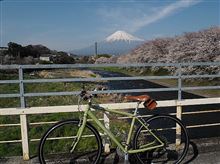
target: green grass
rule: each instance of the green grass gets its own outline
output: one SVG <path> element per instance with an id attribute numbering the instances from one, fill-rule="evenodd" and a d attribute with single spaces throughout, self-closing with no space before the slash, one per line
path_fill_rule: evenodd
<path id="1" fill-rule="evenodd" d="M 0 98 L 0 108 L 5 108 L 16 107 L 20 107 L 20 99 L 18 98 Z"/>
<path id="2" fill-rule="evenodd" d="M 64 113 L 50 114 L 32 115 L 28 115 L 29 129 L 29 134 L 30 139 L 38 139 L 42 137 L 42 136 L 51 125 L 52 124 L 40 125 L 34 125 L 29 123 L 42 122 L 52 122 L 66 119 L 79 118 L 79 113 L 73 112 L 75 113 Z M 80 91 L 83 83 L 72 82 L 74 83 L 63 83 L 59 82 L 57 83 L 40 83 L 26 84 L 24 85 L 25 93 L 55 92 L 59 92 L 68 91 L 68 92 L 75 91 Z M 26 107 L 43 106 L 51 106 L 70 105 L 77 104 L 77 96 L 71 95 L 73 96 L 53 96 L 31 97 L 25 97 Z M 11 127 L 0 127 L 0 141 L 7 140 L 5 141 L 12 140 L 21 140 L 21 131 L 19 126 L 13 126 Z M 0 157 L 7 156 L 22 156 L 22 150 L 21 143 L 17 142 L 19 143 L 14 143 L 0 144 Z M 0 108 L 20 107 L 20 98 L 0 98 Z M 19 84 L 2 84 L 0 87 L 0 94 L 13 93 L 19 93 Z M 0 124 L 20 124 L 20 116 L 0 116 Z M 37 155 L 37 150 L 39 141 L 30 142 L 30 155 L 33 156 Z M 5 79 L 9 80 L 11 79 L 15 79 L 16 75 L 11 74 L 9 75 L 0 75 L 1 79 Z M 95 88 L 96 83 L 86 83 L 86 89 Z M 24 74 L 25 79 L 34 79 L 39 77 L 28 76 L 30 74 Z M 98 103 L 102 102 L 102 98 L 97 98 L 95 101 Z M 103 118 L 103 113 L 97 113 L 96 116 Z"/>
<path id="3" fill-rule="evenodd" d="M 0 93 L 2 94 L 15 93 L 19 93 L 19 84 L 0 84 Z"/>
<path id="4" fill-rule="evenodd" d="M 82 83 L 78 83 L 40 83 L 26 84 L 24 85 L 25 93 L 53 92 L 61 92 L 66 91 L 70 92 L 75 91 L 80 91 L 82 87 Z M 26 97 L 25 101 L 27 107 L 42 106 L 51 106 L 70 105 L 77 104 L 77 96 L 71 95 L 73 96 L 54 96 L 32 97 Z M 40 122 L 57 121 L 65 119 L 78 118 L 80 114 L 74 113 L 58 113 L 56 114 L 29 115 L 28 118 L 29 123 L 36 122 Z M 0 127 L 0 141 L 7 140 L 5 141 L 12 140 L 21 140 L 21 131 L 19 126 L 13 126 L 11 127 Z M 0 156 L 22 155 L 21 143 L 8 143 L 6 144 L 0 144 Z M 31 139 L 41 138 L 43 134 L 51 125 L 30 125 L 29 134 Z M 20 106 L 20 98 L 0 98 L 0 108 L 10 108 L 14 107 L 19 108 Z M 19 84 L 0 84 L 0 94 L 19 93 Z M 20 124 L 20 116 L 0 116 L 0 124 Z M 3 80 L 14 80 L 18 79 L 17 73 L 8 73 L 10 74 L 0 72 L 0 78 Z M 38 142 L 30 142 L 30 151 L 31 155 L 36 155 Z M 25 73 L 24 76 L 25 79 L 34 79 L 40 77 L 34 76 L 36 77 L 31 76 L 27 73 Z M 94 83 L 87 83 L 86 85 L 87 89 L 96 87 Z"/>
<path id="5" fill-rule="evenodd" d="M 0 71 L 0 79 L 3 80 L 17 80 L 18 78 L 18 73 L 14 72 L 12 72 Z"/>

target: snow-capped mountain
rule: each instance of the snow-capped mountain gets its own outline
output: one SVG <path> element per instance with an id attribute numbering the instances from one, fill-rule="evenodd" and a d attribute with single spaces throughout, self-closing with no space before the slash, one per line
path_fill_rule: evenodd
<path id="1" fill-rule="evenodd" d="M 144 42 L 144 40 L 134 36 L 124 31 L 116 31 L 116 32 L 107 37 L 102 41 L 97 43 L 97 46 L 98 54 L 105 54 L 120 55 L 125 54 L 129 52 L 133 49 L 140 45 Z M 95 44 L 81 49 L 71 51 L 71 53 L 77 54 L 80 55 L 94 55 L 95 53 Z"/>
<path id="2" fill-rule="evenodd" d="M 106 38 L 107 43 L 108 42 L 123 41 L 131 42 L 132 41 L 144 41 L 144 40 L 134 36 L 124 31 L 116 31 L 116 32 Z"/>

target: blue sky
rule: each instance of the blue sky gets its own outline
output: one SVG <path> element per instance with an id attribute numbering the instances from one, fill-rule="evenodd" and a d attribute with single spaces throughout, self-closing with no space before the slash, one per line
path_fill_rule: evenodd
<path id="1" fill-rule="evenodd" d="M 54 50 L 60 50 L 67 51 L 85 47 L 94 43 L 94 42 L 103 40 L 112 33 L 118 30 L 123 30 L 145 40 L 149 40 L 158 37 L 168 37 L 178 35 L 183 33 L 196 31 L 208 28 L 212 26 L 220 26 L 220 0 L 4 0 L 0 2 L 0 40 L 1 38 L 0 46 L 6 46 L 8 42 L 12 41 L 23 45 L 34 44 L 43 44 Z"/>

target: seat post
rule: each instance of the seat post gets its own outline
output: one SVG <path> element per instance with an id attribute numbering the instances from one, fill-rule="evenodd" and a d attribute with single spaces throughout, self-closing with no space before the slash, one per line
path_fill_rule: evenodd
<path id="1" fill-rule="evenodd" d="M 138 115 L 137 114 L 139 107 L 140 103 L 141 105 L 141 101 L 139 101 L 138 100 L 137 105 L 134 111 L 134 115 Z"/>
<path id="2" fill-rule="evenodd" d="M 125 153 L 124 156 L 124 164 L 129 164 L 129 162 L 128 155 L 129 157 L 128 153 Z M 137 115 L 137 111 L 139 107 L 139 106 L 141 103 L 141 101 L 139 101 L 138 100 L 137 105 L 134 111 L 134 115 L 136 116 Z M 132 120 L 132 123 L 134 123 L 134 117 Z M 129 140 L 130 139 L 128 139 L 127 144 Z M 130 133 L 132 131 L 131 129 Z"/>

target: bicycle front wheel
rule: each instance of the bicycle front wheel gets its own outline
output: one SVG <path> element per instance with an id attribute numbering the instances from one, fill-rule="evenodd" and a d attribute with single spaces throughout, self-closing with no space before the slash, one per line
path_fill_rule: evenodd
<path id="1" fill-rule="evenodd" d="M 135 154 L 136 157 L 139 163 L 173 163 L 177 164 L 179 163 L 183 160 L 186 155 L 189 145 L 189 139 L 187 131 L 185 127 L 181 121 L 175 117 L 168 115 L 158 115 L 151 117 L 145 122 L 149 125 L 148 129 L 146 129 L 143 125 L 138 128 L 134 136 L 133 145 L 134 149 L 139 149 L 143 145 L 149 145 L 149 147 L 159 145 L 159 143 L 156 139 L 149 131 L 153 132 L 159 139 L 161 141 L 164 143 L 164 146 L 160 148 L 151 149 L 151 150 L 144 152 Z"/>
<path id="2" fill-rule="evenodd" d="M 102 149 L 101 137 L 97 131 L 91 124 L 87 123 L 82 135 L 82 136 L 73 152 L 70 151 L 74 142 L 76 142 L 76 135 L 80 126 L 79 125 L 79 120 L 66 120 L 58 123 L 53 126 L 45 133 L 40 142 L 39 149 L 39 161 L 44 164 L 47 163 L 55 164 L 57 163 L 61 164 L 72 163 L 88 163 L 95 164 L 99 162 L 99 159 L 101 155 Z"/>

